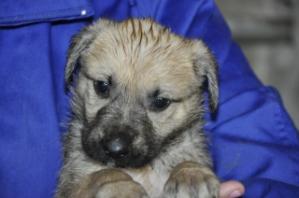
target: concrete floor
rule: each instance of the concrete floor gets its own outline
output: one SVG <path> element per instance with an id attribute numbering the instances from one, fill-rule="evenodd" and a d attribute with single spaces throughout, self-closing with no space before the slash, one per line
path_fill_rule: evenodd
<path id="1" fill-rule="evenodd" d="M 278 89 L 282 97 L 286 107 L 298 129 L 299 126 L 299 106 L 296 101 L 299 97 L 299 1 L 297 0 L 216 0 L 228 23 L 233 33 L 234 38 L 240 45 L 245 53 L 257 75 L 266 85 L 272 86 Z"/>

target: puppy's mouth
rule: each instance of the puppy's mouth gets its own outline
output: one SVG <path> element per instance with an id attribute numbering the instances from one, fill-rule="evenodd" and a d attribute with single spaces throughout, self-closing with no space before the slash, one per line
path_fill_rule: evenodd
<path id="1" fill-rule="evenodd" d="M 85 128 L 81 132 L 81 143 L 83 150 L 88 157 L 96 162 L 110 167 L 129 168 L 137 168 L 145 166 L 153 160 L 159 153 L 159 145 L 160 139 L 153 128 L 145 118 L 141 119 L 138 123 L 143 123 L 136 126 L 121 124 L 110 122 L 102 122 L 104 115 L 100 114 L 99 118 L 95 119 L 94 123 L 89 124 L 87 123 Z"/>
<path id="2" fill-rule="evenodd" d="M 105 162 L 107 166 L 122 168 L 139 168 L 144 166 L 148 164 L 153 159 L 146 155 L 139 154 L 139 155 L 122 156 L 116 159 L 117 158 L 114 158 L 108 157 L 108 160 L 104 161 L 104 164 Z M 103 161 L 101 162 L 103 163 Z"/>
<path id="3" fill-rule="evenodd" d="M 106 166 L 112 167 L 123 168 L 139 168 L 144 166 L 148 164 L 157 156 L 157 152 L 155 152 L 154 148 L 150 148 L 153 146 L 147 146 L 143 145 L 143 148 L 134 148 L 133 146 L 129 146 L 124 148 L 124 145 L 122 145 L 121 140 L 117 139 L 109 144 L 109 142 L 107 143 L 105 139 L 98 141 L 85 141 L 82 138 L 82 143 L 83 149 L 87 156 L 91 159 Z"/>

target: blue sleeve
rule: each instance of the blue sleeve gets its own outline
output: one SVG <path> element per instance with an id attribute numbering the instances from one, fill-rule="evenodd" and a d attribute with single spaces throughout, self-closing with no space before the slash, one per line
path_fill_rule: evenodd
<path id="1" fill-rule="evenodd" d="M 74 1 L 70 0 L 61 0 L 54 2 L 50 0 L 28 1 L 21 1 L 0 0 L 0 90 L 0 198 L 52 198 L 55 190 L 58 173 L 61 163 L 61 130 L 63 123 L 62 119 L 65 115 L 68 108 L 68 101 L 63 89 L 63 79 L 66 51 L 71 36 L 83 26 L 83 19 L 92 15 L 91 5 L 83 0 Z"/>
<path id="2" fill-rule="evenodd" d="M 71 37 L 87 23 L 91 22 L 94 17 L 105 16 L 115 19 L 129 18 L 131 5 L 128 1 L 109 0 L 98 1 L 93 5 L 91 1 L 85 0 L 29 0 L 25 1 L 21 0 L 0 0 L 0 90 L 0 198 L 51 198 L 54 194 L 61 165 L 62 151 L 61 139 L 62 133 L 65 129 L 69 105 L 68 98 L 64 90 L 64 69 L 67 51 Z"/>
<path id="3" fill-rule="evenodd" d="M 298 134 L 283 107 L 276 91 L 271 88 L 262 87 L 260 88 L 241 92 L 225 101 L 221 103 L 217 118 L 214 122 L 209 122 L 206 127 L 209 132 L 210 140 L 216 172 L 223 180 L 236 179 L 242 181 L 245 185 L 246 189 L 246 193 L 244 197 L 267 197 L 271 198 L 280 197 L 298 197 L 299 193 L 298 161 L 299 151 Z"/>

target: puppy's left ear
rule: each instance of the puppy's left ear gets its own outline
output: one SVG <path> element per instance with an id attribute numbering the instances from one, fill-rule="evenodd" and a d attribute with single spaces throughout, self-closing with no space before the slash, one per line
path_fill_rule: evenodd
<path id="1" fill-rule="evenodd" d="M 205 79 L 207 81 L 209 96 L 210 109 L 213 111 L 217 110 L 218 102 L 219 91 L 218 86 L 218 66 L 215 59 L 213 55 L 206 45 L 200 40 L 193 41 L 194 64 L 194 69 L 196 74 L 199 79 L 201 79 L 201 83 L 204 84 Z"/>

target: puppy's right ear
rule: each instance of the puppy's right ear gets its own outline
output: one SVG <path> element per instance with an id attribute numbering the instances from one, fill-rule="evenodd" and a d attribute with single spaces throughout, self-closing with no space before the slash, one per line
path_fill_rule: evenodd
<path id="1" fill-rule="evenodd" d="M 74 71 L 78 70 L 80 66 L 79 65 L 79 60 L 80 56 L 84 50 L 88 47 L 94 38 L 95 36 L 95 32 L 89 27 L 85 27 L 77 34 L 72 37 L 70 46 L 68 50 L 67 61 L 67 62 L 65 70 L 65 87 L 68 91 L 73 81 L 74 76 Z"/>
<path id="2" fill-rule="evenodd" d="M 80 56 L 89 46 L 95 38 L 101 31 L 104 27 L 112 23 L 111 21 L 103 19 L 100 19 L 99 21 L 91 25 L 84 28 L 77 34 L 72 37 L 70 46 L 68 50 L 67 61 L 66 67 L 65 70 L 65 87 L 68 91 L 73 82 L 74 76 L 75 71 L 80 69 Z"/>

